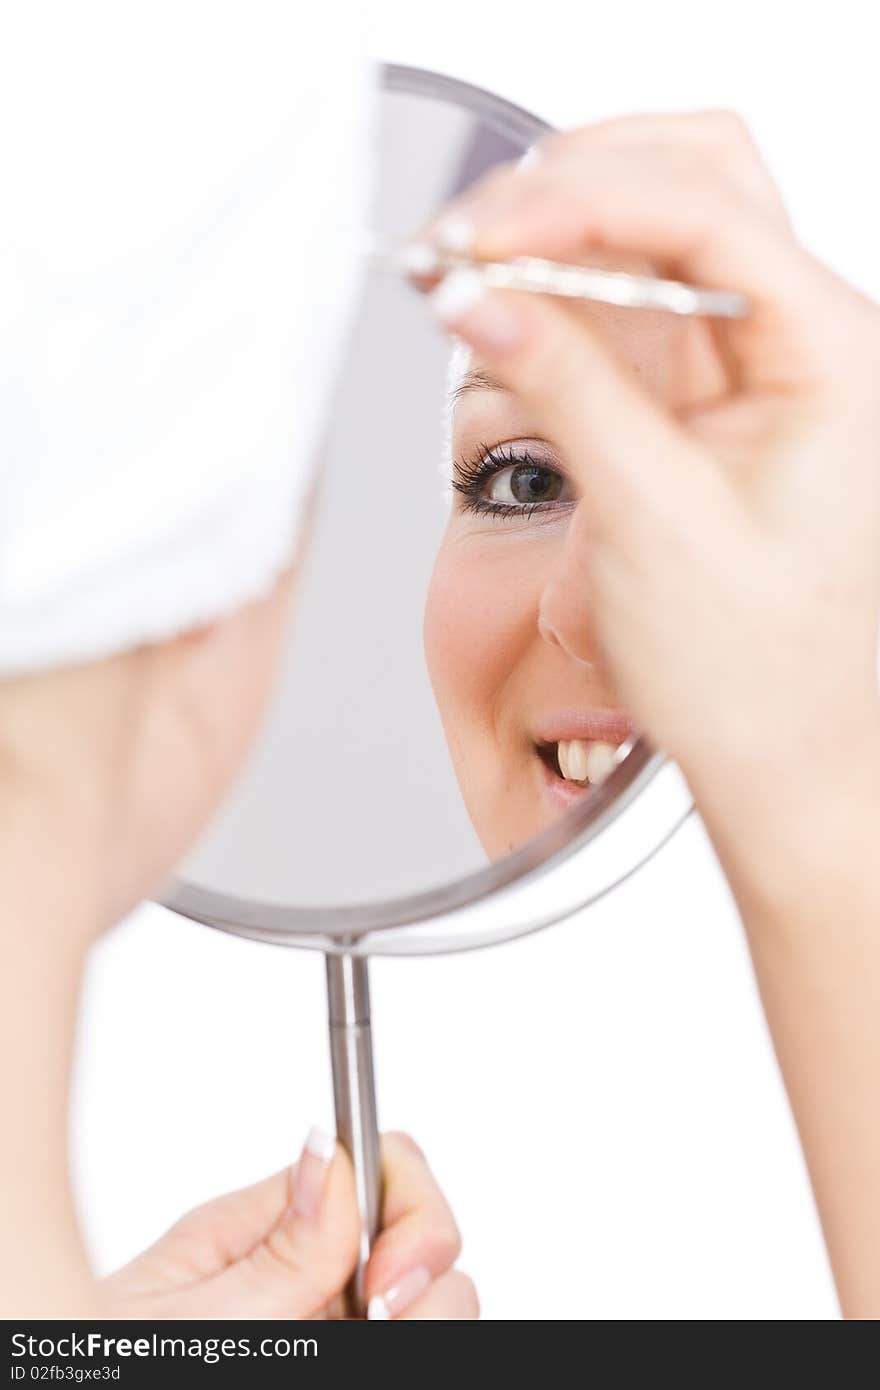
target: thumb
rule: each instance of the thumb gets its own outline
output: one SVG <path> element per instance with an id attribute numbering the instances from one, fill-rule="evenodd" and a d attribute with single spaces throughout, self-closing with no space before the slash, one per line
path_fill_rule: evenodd
<path id="1" fill-rule="evenodd" d="M 259 1187 L 234 1194 L 240 1206 L 233 1224 L 227 1212 L 226 1225 L 235 1224 L 240 1232 L 252 1224 L 249 1215 L 259 1215 L 259 1228 L 246 1248 L 240 1247 L 234 1259 L 212 1277 L 190 1285 L 184 1300 L 179 1294 L 175 1299 L 176 1315 L 190 1317 L 274 1319 L 304 1319 L 324 1316 L 327 1306 L 341 1294 L 355 1266 L 359 1247 L 360 1227 L 353 1174 L 346 1153 L 328 1136 L 313 1128 L 308 1137 L 297 1165 L 276 1183 L 272 1212 L 266 1210 L 266 1197 Z M 252 1193 L 260 1203 L 260 1213 L 249 1213 L 246 1209 Z"/>
<path id="2" fill-rule="evenodd" d="M 431 295 L 433 310 L 443 325 L 472 347 L 484 369 L 515 394 L 540 432 L 555 442 L 587 502 L 594 537 L 637 542 L 646 523 L 692 516 L 701 493 L 721 490 L 722 483 L 713 461 L 641 384 L 633 371 L 615 355 L 581 305 L 574 309 L 541 296 L 521 292 L 488 290 L 479 271 L 464 266 L 449 273 Z"/>

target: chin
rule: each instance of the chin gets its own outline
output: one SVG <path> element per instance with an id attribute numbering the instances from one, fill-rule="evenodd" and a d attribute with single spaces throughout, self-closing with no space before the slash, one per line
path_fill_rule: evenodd
<path id="1" fill-rule="evenodd" d="M 526 827 L 521 823 L 511 824 L 508 807 L 505 812 L 496 816 L 488 816 L 484 811 L 470 816 L 473 827 L 487 858 L 490 863 L 498 862 L 525 845 L 545 827 L 541 824 L 530 820 Z"/>

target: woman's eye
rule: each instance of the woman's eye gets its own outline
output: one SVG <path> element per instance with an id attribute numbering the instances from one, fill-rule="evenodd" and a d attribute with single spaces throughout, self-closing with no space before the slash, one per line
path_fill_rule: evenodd
<path id="1" fill-rule="evenodd" d="M 496 517 L 527 518 L 536 512 L 573 503 L 576 499 L 572 486 L 560 469 L 525 450 L 506 445 L 493 449 L 483 448 L 477 457 L 457 460 L 453 466 L 453 487 L 459 498 L 459 506 L 462 511 L 478 515 L 490 514 Z"/>
<path id="2" fill-rule="evenodd" d="M 560 474 L 549 468 L 533 463 L 524 463 L 504 467 L 488 481 L 484 495 L 487 500 L 504 505 L 516 506 L 541 504 L 566 499 L 562 497 L 565 481 Z"/>

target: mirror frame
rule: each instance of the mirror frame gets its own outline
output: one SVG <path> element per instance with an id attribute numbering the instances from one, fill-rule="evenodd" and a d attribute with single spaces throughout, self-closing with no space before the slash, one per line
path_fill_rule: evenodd
<path id="1" fill-rule="evenodd" d="M 644 865 L 667 843 L 693 810 L 692 797 L 677 767 L 638 739 L 626 757 L 601 785 L 557 823 L 499 862 L 419 894 L 338 906 L 297 907 L 221 894 L 183 880 L 174 880 L 159 902 L 174 913 L 214 929 L 270 944 L 321 950 L 327 954 L 396 956 L 442 954 L 501 944 L 560 922 L 605 896 Z M 521 139 L 526 146 L 552 127 L 518 106 L 466 82 L 412 66 L 388 64 L 381 67 L 382 89 L 452 103 L 465 108 L 504 135 Z"/>

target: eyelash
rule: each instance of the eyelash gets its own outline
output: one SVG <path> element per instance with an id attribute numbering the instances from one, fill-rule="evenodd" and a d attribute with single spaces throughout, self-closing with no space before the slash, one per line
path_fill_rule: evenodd
<path id="1" fill-rule="evenodd" d="M 499 446 L 494 448 L 482 444 L 471 457 L 454 461 L 452 488 L 463 500 L 463 511 L 483 516 L 529 518 L 536 512 L 544 511 L 557 504 L 542 502 L 517 506 L 484 499 L 480 494 L 492 477 L 510 466 L 532 466 L 549 472 L 558 473 L 559 469 L 551 468 L 546 461 L 535 457 L 527 450 L 515 451 L 512 446 Z"/>

